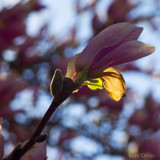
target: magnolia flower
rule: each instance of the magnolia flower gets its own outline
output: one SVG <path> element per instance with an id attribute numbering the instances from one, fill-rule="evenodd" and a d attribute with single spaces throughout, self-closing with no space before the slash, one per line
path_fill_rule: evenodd
<path id="1" fill-rule="evenodd" d="M 122 96 L 124 96 L 126 88 L 124 79 L 121 74 L 112 67 L 121 64 L 133 61 L 146 56 L 154 52 L 155 48 L 154 47 L 144 43 L 137 40 L 143 29 L 142 27 L 138 27 L 133 25 L 129 23 L 124 22 L 122 23 L 115 24 L 105 29 L 92 39 L 89 43 L 80 54 L 78 54 L 73 57 L 68 65 L 66 77 L 70 78 L 74 81 L 86 85 L 92 89 L 103 89 L 103 86 L 111 98 L 117 101 L 121 99 Z"/>

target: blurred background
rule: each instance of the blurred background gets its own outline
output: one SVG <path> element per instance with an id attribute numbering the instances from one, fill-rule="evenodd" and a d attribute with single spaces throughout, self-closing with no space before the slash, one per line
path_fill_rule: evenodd
<path id="1" fill-rule="evenodd" d="M 47 152 L 48 160 L 148 160 L 146 156 L 140 156 L 148 153 L 150 159 L 159 160 L 160 158 L 160 58 L 160 0 L 57 0 L 0 0 L 0 115 L 3 119 L 3 131 L 2 133 L 5 137 L 5 155 L 9 154 L 18 142 L 23 141 L 29 138 L 37 125 L 39 121 L 46 111 L 52 100 L 49 90 L 50 81 L 56 68 L 61 69 L 65 77 L 67 63 L 71 57 L 77 53 L 81 52 L 91 38 L 110 25 L 121 22 L 129 22 L 145 28 L 139 39 L 140 40 L 156 47 L 155 53 L 149 56 L 132 63 L 124 64 L 116 67 L 123 75 L 127 86 L 126 97 L 118 102 L 115 102 L 109 98 L 106 92 L 102 90 L 91 91 L 86 86 L 80 89 L 79 92 L 74 94 L 61 105 L 51 118 L 47 124 L 44 131 L 48 133 L 47 145 Z"/>

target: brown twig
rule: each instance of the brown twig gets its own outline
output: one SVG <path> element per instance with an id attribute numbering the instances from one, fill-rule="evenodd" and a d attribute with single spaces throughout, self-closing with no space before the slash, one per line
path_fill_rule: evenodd
<path id="1" fill-rule="evenodd" d="M 36 143 L 35 141 L 36 137 L 38 137 L 40 135 L 46 124 L 52 115 L 61 103 L 63 103 L 72 93 L 74 89 L 74 84 L 72 80 L 68 78 L 64 78 L 63 82 L 63 86 L 62 90 L 60 94 L 57 98 L 54 98 L 49 108 L 41 120 L 38 126 L 35 131 L 32 135 L 28 142 L 25 144 L 22 150 L 21 154 L 20 158 L 21 157 Z"/>

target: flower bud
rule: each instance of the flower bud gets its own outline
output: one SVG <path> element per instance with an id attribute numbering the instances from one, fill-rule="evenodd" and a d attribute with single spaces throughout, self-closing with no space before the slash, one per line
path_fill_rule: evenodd
<path id="1" fill-rule="evenodd" d="M 45 141 L 47 138 L 47 133 L 42 133 L 42 134 L 35 138 L 35 141 L 38 143 Z"/>
<path id="2" fill-rule="evenodd" d="M 51 91 L 52 96 L 57 97 L 61 91 L 62 90 L 63 82 L 63 78 L 61 70 L 57 69 L 56 69 L 50 84 L 50 93 Z"/>

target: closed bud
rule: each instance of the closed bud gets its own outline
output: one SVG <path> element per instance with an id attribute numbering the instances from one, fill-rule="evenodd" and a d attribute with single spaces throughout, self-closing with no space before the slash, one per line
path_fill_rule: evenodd
<path id="1" fill-rule="evenodd" d="M 54 73 L 53 77 L 50 84 L 50 91 L 52 95 L 52 96 L 57 97 L 61 91 L 62 90 L 63 82 L 63 78 L 61 70 L 57 69 L 56 69 Z"/>
<path id="2" fill-rule="evenodd" d="M 42 133 L 42 134 L 37 137 L 36 137 L 35 141 L 38 143 L 45 141 L 47 138 L 47 133 Z"/>

